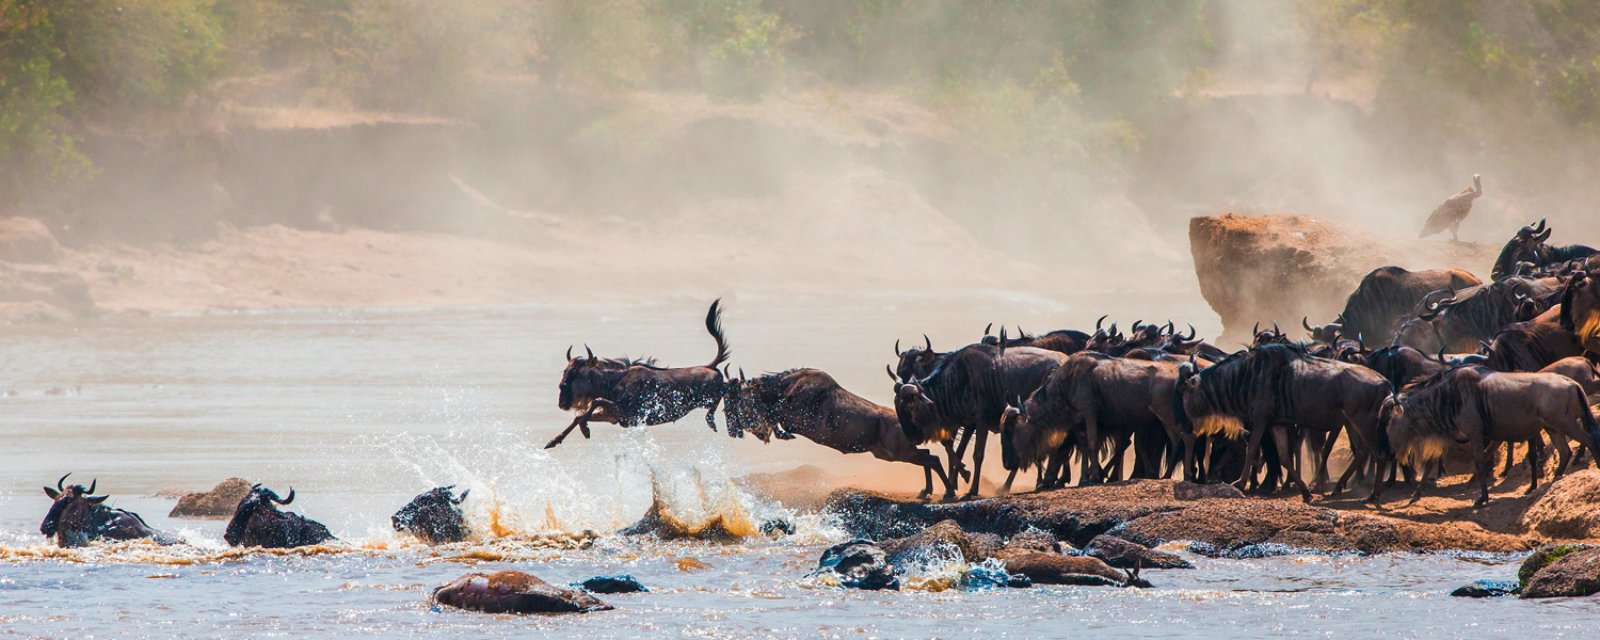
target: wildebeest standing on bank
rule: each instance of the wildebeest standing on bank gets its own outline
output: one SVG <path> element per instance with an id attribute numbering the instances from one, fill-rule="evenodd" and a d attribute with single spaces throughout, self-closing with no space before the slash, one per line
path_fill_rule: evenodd
<path id="1" fill-rule="evenodd" d="M 568 362 L 559 387 L 558 405 L 563 411 L 576 410 L 582 412 L 560 434 L 548 442 L 545 448 L 552 448 L 560 444 L 574 428 L 579 428 L 585 438 L 590 437 L 589 421 L 613 423 L 623 427 L 664 424 L 680 419 L 696 408 L 705 408 L 707 425 L 716 430 L 714 415 L 722 397 L 724 376 L 717 368 L 731 355 L 720 324 L 720 299 L 711 304 L 705 319 L 705 327 L 716 343 L 717 351 L 710 363 L 701 366 L 674 368 L 657 367 L 650 359 L 637 360 L 596 358 L 586 346 L 586 355 L 574 358 L 569 347 L 567 354 Z"/>
<path id="2" fill-rule="evenodd" d="M 1143 468 L 1134 477 L 1169 477 L 1177 458 L 1176 449 L 1183 447 L 1186 473 L 1195 478 L 1192 450 L 1193 434 L 1180 434 L 1171 399 L 1178 377 L 1178 364 L 1113 357 L 1094 352 L 1076 353 L 1047 376 L 1041 385 L 1018 407 L 1008 407 L 1002 423 L 1002 460 L 1009 471 L 1040 463 L 1074 434 L 1080 434 L 1083 447 L 1081 482 L 1101 482 L 1107 477 L 1099 461 L 1105 437 L 1113 440 L 1113 464 L 1120 467 L 1120 455 L 1129 439 L 1136 437 L 1141 440 L 1135 463 Z M 1152 456 L 1167 452 L 1166 470 L 1159 470 L 1161 460 Z M 1162 446 L 1145 446 L 1148 441 Z"/>
<path id="3" fill-rule="evenodd" d="M 1391 391 L 1387 379 L 1368 368 L 1306 354 L 1299 346 L 1267 345 L 1232 356 L 1203 370 L 1187 363 L 1180 368 L 1174 413 L 1185 431 L 1201 436 L 1219 435 L 1233 439 L 1246 438 L 1244 466 L 1236 485 L 1243 490 L 1255 472 L 1261 439 L 1271 430 L 1281 462 L 1306 501 L 1311 497 L 1296 460 L 1303 432 L 1312 431 L 1334 434 L 1343 427 L 1348 435 L 1353 458 L 1334 491 L 1341 491 L 1354 473 L 1366 466 L 1376 452 L 1378 432 L 1378 410 Z"/>
<path id="4" fill-rule="evenodd" d="M 92 483 L 87 489 L 81 485 L 62 486 L 70 473 L 59 478 L 56 489 L 44 486 L 44 493 L 54 501 L 41 524 L 40 532 L 45 536 L 54 538 L 57 545 L 64 548 L 85 546 L 98 539 L 105 539 L 118 541 L 149 538 L 160 544 L 175 544 L 180 540 L 149 527 L 138 514 L 104 505 L 109 496 L 93 496 L 97 481 Z"/>
<path id="5" fill-rule="evenodd" d="M 1413 272 L 1397 266 L 1386 266 L 1374 270 L 1366 275 L 1347 299 L 1344 309 L 1334 324 L 1341 335 L 1373 342 L 1386 342 L 1394 335 L 1400 324 L 1430 292 L 1442 290 L 1455 291 L 1482 284 L 1480 279 L 1465 271 L 1457 269 L 1421 271 Z"/>
<path id="6" fill-rule="evenodd" d="M 224 533 L 224 541 L 231 546 L 275 548 L 289 548 L 318 544 L 336 539 L 323 524 L 296 513 L 282 512 L 277 505 L 287 505 L 293 502 L 296 494 L 292 488 L 286 498 L 281 498 L 272 490 L 255 483 L 249 493 L 240 502 Z"/>
<path id="7" fill-rule="evenodd" d="M 954 498 L 955 487 L 936 456 L 913 444 L 901 428 L 892 409 L 871 402 L 843 388 L 831 375 L 818 369 L 800 368 L 750 379 L 730 380 L 724 403 L 724 414 L 730 436 L 750 430 L 766 441 L 772 431 L 779 429 L 847 454 L 866 452 L 881 460 L 914 464 L 924 468 L 925 486 L 918 497 L 925 498 L 932 494 L 935 473 L 944 486 L 946 499 Z"/>
<path id="8" fill-rule="evenodd" d="M 1519 265 L 1532 264 L 1534 271 L 1541 271 L 1573 261 L 1582 261 L 1600 252 L 1593 248 L 1582 245 L 1558 246 L 1546 244 L 1553 230 L 1547 227 L 1545 219 L 1541 219 L 1536 224 L 1523 226 L 1504 246 L 1493 266 L 1491 277 L 1496 280 L 1515 275 Z"/>
<path id="9" fill-rule="evenodd" d="M 408 531 L 428 544 L 439 544 L 457 542 L 467 539 L 470 535 L 470 528 L 466 525 L 465 517 L 459 506 L 467 497 L 471 490 L 463 490 L 459 496 L 452 495 L 453 485 L 432 489 L 417 496 L 390 518 L 394 531 Z"/>
<path id="10" fill-rule="evenodd" d="M 1397 459 L 1418 468 L 1441 457 L 1451 441 L 1469 444 L 1481 493 L 1474 506 L 1487 504 L 1490 475 L 1489 449 L 1493 442 L 1535 441 L 1545 432 L 1561 458 L 1555 476 L 1562 476 L 1572 459 L 1567 440 L 1576 440 L 1600 461 L 1600 429 L 1578 382 L 1553 373 L 1502 373 L 1480 366 L 1463 366 L 1450 369 L 1408 388 L 1382 409 L 1388 445 Z M 1538 485 L 1540 454 L 1531 451 L 1528 458 L 1531 474 L 1529 493 Z M 1423 488 L 1420 481 L 1413 500 Z"/>
<path id="11" fill-rule="evenodd" d="M 974 463 L 967 498 L 977 497 L 988 431 L 998 429 L 1008 402 L 1033 392 L 1050 372 L 1069 356 L 1057 352 L 1027 347 L 1005 349 L 975 343 L 942 357 L 931 372 L 920 378 L 896 380 L 895 411 L 899 422 L 912 442 L 919 445 L 932 441 L 946 441 L 954 438 L 960 429 L 966 428 L 977 437 L 973 452 Z M 1013 471 L 1007 481 L 1008 487 L 1016 475 Z"/>
<path id="12" fill-rule="evenodd" d="M 1399 343 L 1430 353 L 1442 350 L 1453 353 L 1475 353 L 1484 341 L 1491 339 L 1507 326 L 1519 321 L 1527 303 L 1531 300 L 1545 298 L 1556 291 L 1555 283 L 1517 277 L 1510 277 L 1491 283 L 1453 292 L 1439 291 L 1429 295 L 1430 304 L 1412 321 L 1406 323 L 1396 336 Z"/>

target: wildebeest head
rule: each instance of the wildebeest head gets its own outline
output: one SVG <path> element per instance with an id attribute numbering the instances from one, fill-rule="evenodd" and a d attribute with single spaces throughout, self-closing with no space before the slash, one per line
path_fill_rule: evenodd
<path id="1" fill-rule="evenodd" d="M 1512 275 L 1516 272 L 1518 263 L 1531 262 L 1537 267 L 1539 245 L 1548 240 L 1553 230 L 1547 227 L 1545 219 L 1541 219 L 1537 223 L 1523 226 L 1504 246 L 1492 269 L 1492 278 L 1497 279 Z"/>
<path id="2" fill-rule="evenodd" d="M 424 541 L 433 544 L 457 542 L 465 539 L 471 534 L 459 505 L 467 498 L 470 489 L 462 491 L 459 496 L 453 495 L 453 485 L 432 489 L 417 496 L 390 518 L 394 531 L 409 531 Z"/>
<path id="3" fill-rule="evenodd" d="M 1302 325 L 1310 335 L 1311 339 L 1316 342 L 1331 344 L 1335 344 L 1342 336 L 1342 322 L 1338 321 L 1316 326 L 1310 325 L 1307 317 L 1303 316 L 1302 321 Z"/>
<path id="4" fill-rule="evenodd" d="M 566 351 L 567 362 L 559 386 L 558 405 L 561 410 L 585 410 L 595 398 L 606 396 L 632 365 L 654 366 L 654 359 L 644 358 L 631 360 L 627 358 L 598 358 L 585 344 L 585 355 L 573 357 L 571 347 Z"/>
<path id="5" fill-rule="evenodd" d="M 928 374 L 936 367 L 941 354 L 933 349 L 930 338 L 924 333 L 924 346 L 920 348 L 912 347 L 902 351 L 897 339 L 894 351 L 898 361 L 890 375 L 898 383 L 911 380 Z M 999 343 L 1000 339 L 996 338 L 995 344 Z"/>
<path id="6" fill-rule="evenodd" d="M 62 546 L 80 546 L 89 542 L 92 537 L 92 512 L 110 496 L 93 496 L 97 481 L 91 483 L 87 489 L 81 485 L 64 486 L 64 482 L 70 473 L 59 478 L 56 489 L 44 487 L 44 493 L 54 501 L 41 524 L 40 533 L 48 537 L 61 533 Z"/>
<path id="7" fill-rule="evenodd" d="M 1252 347 L 1258 347 L 1273 344 L 1290 344 L 1291 342 L 1285 333 L 1283 333 L 1275 321 L 1270 329 L 1261 329 L 1259 322 L 1252 328 Z"/>
<path id="8" fill-rule="evenodd" d="M 932 399 L 928 397 L 915 377 L 901 378 L 886 366 L 886 371 L 894 384 L 895 397 L 893 406 L 900 426 L 912 443 L 922 444 L 928 440 L 928 433 L 919 425 L 928 424 L 934 419 L 935 407 Z"/>
<path id="9" fill-rule="evenodd" d="M 1124 344 L 1128 339 L 1119 331 L 1117 325 L 1114 321 L 1109 328 L 1103 328 L 1103 323 L 1107 316 L 1102 315 L 1097 321 L 1095 331 L 1087 342 L 1085 350 L 1105 353 L 1111 351 Z"/>
<path id="10" fill-rule="evenodd" d="M 291 488 L 287 497 L 279 497 L 273 490 L 263 487 L 259 483 L 252 486 L 251 491 L 240 501 L 233 516 L 224 531 L 224 541 L 233 546 L 258 546 L 272 548 L 283 548 L 322 543 L 335 538 L 324 525 L 297 514 L 283 512 L 276 506 L 291 504 L 295 498 L 295 491 Z"/>
<path id="11" fill-rule="evenodd" d="M 1026 398 L 1017 398 L 1014 404 L 1009 404 L 1002 415 L 1001 425 L 1002 464 L 1008 471 L 1029 468 L 1041 462 L 1065 443 L 1068 431 L 1064 429 L 1046 429 L 1043 420 L 1032 420 L 1031 416 L 1042 416 L 1047 415 L 1059 417 L 1067 412 L 1052 383 L 1047 381 Z"/>

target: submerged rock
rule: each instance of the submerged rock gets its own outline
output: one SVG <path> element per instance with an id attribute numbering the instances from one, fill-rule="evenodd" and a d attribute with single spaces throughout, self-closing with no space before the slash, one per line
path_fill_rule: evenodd
<path id="1" fill-rule="evenodd" d="M 794 535 L 795 531 L 793 524 L 786 520 L 778 519 L 766 520 L 760 525 L 759 530 L 762 534 L 770 538 Z"/>
<path id="2" fill-rule="evenodd" d="M 868 540 L 853 540 L 826 549 L 819 561 L 818 571 L 830 571 L 838 575 L 841 585 L 850 588 L 869 590 L 899 590 L 899 580 L 890 566 L 887 553 Z"/>
<path id="3" fill-rule="evenodd" d="M 586 592 L 551 585 L 533 575 L 517 571 L 500 571 L 492 573 L 470 573 L 433 590 L 432 599 L 433 603 L 462 609 L 487 613 L 583 613 L 614 609 Z"/>
<path id="4" fill-rule="evenodd" d="M 1540 570 L 1565 556 L 1575 552 L 1597 548 L 1587 544 L 1556 544 L 1542 547 L 1536 550 L 1525 559 L 1519 568 L 1517 577 L 1519 585 L 1526 587 L 1530 579 Z"/>
<path id="5" fill-rule="evenodd" d="M 1521 592 L 1522 598 L 1581 597 L 1600 593 L 1600 549 L 1589 548 L 1573 551 L 1561 556 L 1535 572 L 1527 581 Z"/>
<path id="6" fill-rule="evenodd" d="M 1083 550 L 1084 555 L 1102 560 L 1111 567 L 1129 569 L 1133 568 L 1152 569 L 1194 569 L 1193 565 L 1177 555 L 1152 549 L 1114 536 L 1102 535 L 1094 539 Z"/>
<path id="7" fill-rule="evenodd" d="M 888 554 L 891 564 L 900 565 L 912 556 L 929 553 L 940 547 L 953 547 L 959 550 L 963 560 L 973 563 L 996 556 L 1002 546 L 1000 537 L 994 534 L 968 533 L 952 520 L 945 520 L 907 537 L 882 542 L 877 545 Z"/>
<path id="8" fill-rule="evenodd" d="M 1450 596 L 1459 597 L 1478 598 L 1497 597 L 1517 594 L 1521 588 L 1516 581 L 1490 580 L 1478 580 L 1471 584 L 1460 587 L 1451 592 Z"/>
<path id="9" fill-rule="evenodd" d="M 238 505 L 250 492 L 252 483 L 240 478 L 228 478 L 206 492 L 186 494 L 180 497 L 176 505 L 168 515 L 174 518 L 228 518 L 233 516 Z"/>
<path id="10" fill-rule="evenodd" d="M 596 576 L 575 584 L 575 587 L 592 593 L 607 594 L 637 593 L 650 591 L 641 582 L 631 575 L 624 574 L 615 576 Z"/>

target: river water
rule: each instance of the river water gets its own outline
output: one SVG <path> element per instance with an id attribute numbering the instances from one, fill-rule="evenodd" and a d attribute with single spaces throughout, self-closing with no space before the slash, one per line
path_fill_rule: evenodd
<path id="1" fill-rule="evenodd" d="M 1145 591 L 1054 587 L 973 593 L 939 589 L 960 567 L 929 565 L 912 577 L 925 588 L 889 594 L 843 591 L 807 577 L 822 549 L 844 537 L 823 515 L 796 512 L 739 488 L 736 477 L 808 464 L 910 493 L 921 486 L 918 470 L 840 454 L 801 441 L 764 444 L 712 434 L 695 413 L 679 424 L 628 430 L 597 424 L 593 441 L 575 435 L 553 452 L 540 447 L 569 420 L 554 405 L 566 345 L 587 342 L 600 354 L 651 354 L 670 364 L 704 362 L 713 349 L 701 326 L 706 301 L 671 298 L 635 304 L 390 310 L 312 310 L 110 319 L 62 325 L 9 327 L 0 342 L 0 550 L 0 637 L 525 637 L 533 632 L 563 637 L 1063 637 L 1097 633 L 1118 637 L 1543 637 L 1589 633 L 1600 621 L 1596 602 L 1467 601 L 1445 593 L 1471 579 L 1512 577 L 1517 557 L 1442 554 L 1195 561 L 1198 570 L 1145 573 L 1159 588 Z M 1035 328 L 1093 325 L 1093 308 L 1131 322 L 1137 308 L 1157 308 L 1180 318 L 1212 318 L 1191 294 L 1104 292 L 1065 302 L 1002 292 L 975 292 L 959 296 L 743 296 L 725 301 L 735 363 L 751 373 L 809 365 L 830 371 L 847 387 L 881 402 L 889 398 L 882 370 L 895 339 L 918 340 L 925 330 L 940 348 L 972 341 L 991 320 Z M 298 493 L 294 509 L 328 524 L 341 543 L 282 554 L 228 550 L 221 541 L 222 521 L 167 519 L 173 492 L 205 489 L 231 475 Z M 617 611 L 566 617 L 490 616 L 431 608 L 427 592 L 466 571 L 515 568 L 561 583 L 601 574 L 632 573 L 653 589 L 649 594 L 605 596 Z M 36 529 L 49 504 L 39 487 L 70 471 L 157 527 L 183 535 L 188 544 L 165 549 L 133 542 L 66 551 L 50 547 Z M 654 501 L 687 523 L 718 517 L 747 524 L 781 516 L 799 524 L 794 537 L 729 545 L 625 539 L 606 533 L 637 521 Z M 387 517 L 413 495 L 442 483 L 473 491 L 465 506 L 479 539 L 435 550 L 392 533 Z"/>

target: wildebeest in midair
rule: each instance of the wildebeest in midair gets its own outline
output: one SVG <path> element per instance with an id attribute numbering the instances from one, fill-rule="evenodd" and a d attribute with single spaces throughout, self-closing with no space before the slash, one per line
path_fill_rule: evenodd
<path id="1" fill-rule="evenodd" d="M 1341 336 L 1353 336 L 1379 343 L 1386 342 L 1394 335 L 1401 323 L 1429 293 L 1442 290 L 1455 291 L 1483 284 L 1480 279 L 1463 270 L 1457 269 L 1422 271 L 1413 272 L 1397 266 L 1385 266 L 1368 273 L 1349 296 L 1336 321 L 1322 327 L 1336 327 Z M 1310 329 L 1314 333 L 1319 329 Z"/>
<path id="2" fill-rule="evenodd" d="M 292 487 L 287 497 L 280 498 L 273 490 L 255 484 L 238 505 L 233 517 L 225 528 L 224 539 L 227 544 L 240 547 L 289 548 L 319 544 L 336 539 L 325 525 L 296 513 L 280 511 L 278 505 L 290 505 L 296 497 Z"/>
<path id="3" fill-rule="evenodd" d="M 712 360 L 706 365 L 675 368 L 658 367 L 649 359 L 638 360 L 598 358 L 585 346 L 585 355 L 573 358 L 570 346 L 567 352 L 567 363 L 559 388 L 558 406 L 564 411 L 575 410 L 580 412 L 570 425 L 545 445 L 547 449 L 558 445 L 577 427 L 586 439 L 590 437 L 589 421 L 613 423 L 623 427 L 664 424 L 676 421 L 695 409 L 706 408 L 706 423 L 716 431 L 715 412 L 722 398 L 724 375 L 717 368 L 731 355 L 720 324 L 720 299 L 711 304 L 705 319 L 705 328 L 716 343 L 717 350 Z"/>
<path id="4" fill-rule="evenodd" d="M 914 464 L 924 468 L 925 485 L 918 497 L 925 498 L 932 494 L 934 475 L 938 476 L 945 489 L 945 498 L 953 498 L 956 489 L 937 457 L 912 443 L 900 426 L 893 410 L 869 401 L 843 388 L 831 375 L 818 369 L 800 368 L 750 379 L 730 380 L 723 406 L 730 436 L 750 430 L 765 441 L 771 433 L 779 429 L 847 454 L 866 452 L 881 460 Z"/>
<path id="5" fill-rule="evenodd" d="M 1052 370 L 1069 356 L 1057 352 L 1027 347 L 1004 349 L 975 343 L 939 358 L 934 369 L 925 376 L 895 380 L 895 411 L 899 422 L 912 442 L 920 445 L 932 441 L 944 442 L 953 439 L 963 427 L 975 436 L 972 479 L 966 498 L 977 496 L 988 431 L 1000 429 L 1000 420 L 1009 401 L 1032 392 Z M 1014 471 L 1007 480 L 1008 487 L 1016 475 Z M 959 447 L 954 455 L 958 459 L 963 453 Z"/>
<path id="6" fill-rule="evenodd" d="M 1578 382 L 1553 373 L 1502 373 L 1480 366 L 1460 366 L 1442 372 L 1413 385 L 1385 404 L 1382 416 L 1391 457 L 1419 469 L 1443 456 L 1450 442 L 1467 443 L 1475 461 L 1475 474 L 1480 490 L 1475 506 L 1486 505 L 1491 474 L 1490 447 L 1497 442 L 1539 442 L 1542 433 L 1547 433 L 1560 457 L 1556 477 L 1563 475 L 1572 459 L 1567 440 L 1576 440 L 1600 461 L 1600 427 Z M 1528 457 L 1532 478 L 1528 492 L 1537 487 L 1540 454 L 1532 450 Z M 1421 493 L 1423 483 L 1419 482 L 1413 500 Z M 1379 497 L 1376 486 L 1372 499 Z"/>
<path id="7" fill-rule="evenodd" d="M 1365 367 L 1308 355 L 1302 348 L 1290 345 L 1269 345 L 1249 350 L 1202 369 L 1187 364 L 1180 368 L 1174 413 L 1185 431 L 1201 436 L 1217 435 L 1246 441 L 1243 472 L 1236 483 L 1243 490 L 1254 474 L 1261 441 L 1271 431 L 1280 460 L 1306 501 L 1311 493 L 1303 482 L 1296 459 L 1304 433 L 1312 431 L 1335 435 L 1342 428 L 1348 433 L 1353 459 L 1334 490 L 1339 493 L 1356 471 L 1365 468 L 1376 452 L 1378 410 L 1390 392 L 1390 385 L 1380 374 Z"/>
<path id="8" fill-rule="evenodd" d="M 99 539 L 119 541 L 149 538 L 159 544 L 176 544 L 179 539 L 149 527 L 138 514 L 104 505 L 109 496 L 93 496 L 98 481 L 92 482 L 88 489 L 80 485 L 63 486 L 70 473 L 59 478 L 56 489 L 44 487 L 44 493 L 54 501 L 40 525 L 40 534 L 53 538 L 58 546 L 65 548 L 85 546 Z"/>
<path id="9" fill-rule="evenodd" d="M 417 496 L 390 518 L 395 531 L 408 531 L 427 544 L 443 544 L 463 541 L 470 536 L 470 529 L 459 506 L 468 496 L 470 489 L 462 491 L 459 496 L 452 494 L 454 485 L 432 489 Z"/>

